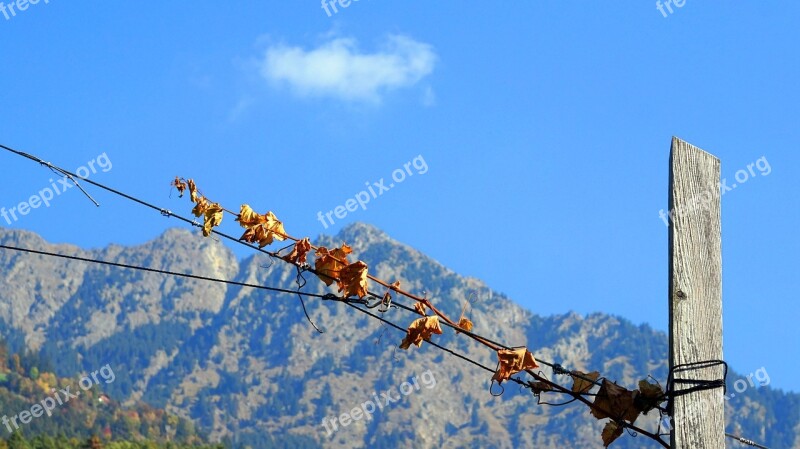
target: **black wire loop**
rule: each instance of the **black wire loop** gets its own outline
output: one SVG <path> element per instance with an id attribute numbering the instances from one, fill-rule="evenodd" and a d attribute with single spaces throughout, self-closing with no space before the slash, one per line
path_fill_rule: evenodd
<path id="1" fill-rule="evenodd" d="M 677 365 L 672 368 L 669 373 L 667 383 L 668 388 L 664 395 L 668 401 L 667 409 L 670 416 L 673 416 L 673 412 L 674 398 L 700 391 L 722 388 L 723 394 L 727 392 L 726 383 L 728 371 L 728 366 L 726 362 L 722 360 L 706 360 L 708 361 L 695 362 Z M 723 379 L 694 379 L 682 378 L 676 377 L 682 373 L 723 366 Z M 689 385 L 689 387 L 679 390 L 674 389 L 676 385 Z"/>

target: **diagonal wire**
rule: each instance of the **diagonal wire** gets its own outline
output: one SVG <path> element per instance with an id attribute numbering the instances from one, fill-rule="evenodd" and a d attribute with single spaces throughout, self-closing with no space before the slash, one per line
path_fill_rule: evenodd
<path id="1" fill-rule="evenodd" d="M 375 314 L 368 310 L 357 306 L 356 304 L 365 304 L 357 299 L 353 301 L 330 294 L 317 294 L 256 284 L 241 282 L 171 271 L 88 258 L 45 251 L 11 246 L 0 244 L 1 249 L 84 262 L 167 275 L 238 286 L 264 290 L 280 293 L 297 295 L 341 302 L 373 318 L 381 321 L 405 333 L 406 329 L 389 320 Z M 494 372 L 493 369 L 455 351 L 431 341 L 427 341 L 432 345 L 448 353 L 490 372 Z M 524 383 L 517 379 L 511 379 L 519 383 Z"/>
<path id="2" fill-rule="evenodd" d="M 100 206 L 78 183 L 74 178 L 76 176 L 90 184 L 127 199 L 160 212 L 163 216 L 176 218 L 193 226 L 200 227 L 197 222 L 173 213 L 167 209 L 160 208 L 152 204 L 89 179 L 81 177 L 30 154 L 15 150 L 7 146 L 0 144 L 0 148 L 34 161 L 49 168 L 53 171 L 63 174 L 74 182 L 80 189 L 95 205 Z M 334 295 L 319 295 L 303 293 L 304 295 L 326 299 L 335 299 L 386 323 L 402 331 L 405 329 L 353 304 L 345 298 L 339 298 Z M 459 333 L 463 333 L 480 342 L 493 345 L 497 348 L 510 349 L 508 346 L 498 343 L 449 323 L 445 318 L 444 325 L 456 329 Z M 211 232 L 222 237 L 285 261 L 280 255 L 240 240 L 228 234 L 212 229 Z M 578 377 L 588 382 L 598 385 L 598 381 L 588 378 L 577 372 L 564 370 L 561 365 L 538 360 L 555 371 L 561 371 L 573 377 Z M 433 345 L 491 372 L 496 371 L 439 345 L 429 341 Z M 266 289 L 274 291 L 281 291 L 285 290 L 251 284 L 238 283 L 231 281 L 217 280 L 229 284 Z M 627 427 L 649 436 L 664 445 L 663 441 L 634 426 L 623 424 Z M 526 387 L 531 385 L 516 378 L 509 379 Z M 185 277 L 208 280 L 214 279 L 191 275 L 185 275 Z M 308 271 L 320 276 L 331 277 L 309 268 Z M 740 439 L 744 442 L 760 447 L 748 439 Z M 146 271 L 162 272 L 164 271 L 140 267 Z M 536 378 L 544 379 L 529 370 L 527 372 Z M 368 292 L 372 297 L 381 298 L 372 292 Z M 289 291 L 284 291 L 300 295 L 300 291 Z M 316 330 L 320 331 L 309 318 L 309 320 Z M 415 311 L 408 307 L 402 306 L 405 310 Z M 111 265 L 121 266 L 124 264 L 107 263 Z M 568 390 L 558 392 L 569 394 Z M 83 259 L 75 257 L 75 261 Z M 581 401 L 587 404 L 591 406 L 587 401 Z M 728 435 L 732 438 L 740 438 L 734 436 Z M 173 273 L 180 276 L 184 274 Z M 418 299 L 406 294 L 413 299 Z M 583 399 L 576 396 L 575 399 Z M 2 246 L 9 249 L 13 248 Z M 174 274 L 165 272 L 165 274 Z"/>
<path id="3" fill-rule="evenodd" d="M 310 297 L 322 298 L 326 299 L 339 298 L 330 294 L 317 294 L 304 292 L 300 292 L 293 290 L 242 282 L 191 274 L 151 268 L 88 258 L 77 256 L 61 254 L 33 249 L 16 247 L 0 244 L 0 248 L 15 251 L 60 258 L 117 267 L 173 276 L 206 281 L 221 283 L 238 286 L 264 290 L 280 293 L 304 295 Z"/>
<path id="4" fill-rule="evenodd" d="M 87 182 L 109 192 L 160 212 L 163 217 L 174 217 L 193 226 L 200 227 L 199 223 L 176 214 L 167 209 L 160 208 L 150 203 L 94 181 L 87 178 L 80 178 Z M 546 382 L 557 388 L 557 392 L 568 394 L 576 398 L 591 408 L 593 404 L 584 398 L 575 395 L 568 389 L 546 379 L 529 370 L 525 371 L 538 380 Z M 242 241 L 228 234 L 212 229 L 211 232 L 229 240 L 246 246 L 263 253 L 286 260 L 276 253 L 271 252 Z M 0 145 L 0 148 L 47 166 L 53 165 L 33 155 L 15 150 L 4 145 Z M 492 343 L 471 332 L 459 328 L 459 332 L 466 334 L 475 340 L 493 349 L 508 347 Z M 620 424 L 652 438 L 665 446 L 665 443 L 645 430 L 621 421 Z M 332 279 L 337 280 L 323 273 L 319 273 L 309 268 L 312 273 Z M 439 314 L 428 301 L 423 300 L 435 313 Z M 516 382 L 529 387 L 529 385 L 517 378 Z M 410 298 L 420 301 L 420 299 L 399 291 Z M 71 175 L 68 171 L 58 167 L 59 170 Z M 367 292 L 371 295 L 380 298 L 372 292 Z M 383 286 L 391 288 L 388 284 Z M 449 324 L 445 318 L 445 324 Z"/>
<path id="5" fill-rule="evenodd" d="M 761 449 L 770 449 L 753 441 L 742 437 L 740 437 L 729 433 L 725 433 L 726 437 L 736 440 L 744 444 Z"/>

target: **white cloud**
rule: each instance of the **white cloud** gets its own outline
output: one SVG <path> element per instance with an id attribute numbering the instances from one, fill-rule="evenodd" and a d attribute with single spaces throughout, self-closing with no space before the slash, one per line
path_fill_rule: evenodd
<path id="1" fill-rule="evenodd" d="M 379 50 L 373 53 L 360 53 L 356 40 L 346 38 L 335 38 L 311 50 L 282 45 L 270 46 L 260 67 L 261 73 L 266 79 L 279 84 L 287 84 L 298 94 L 309 96 L 326 96 L 351 101 L 379 102 L 384 92 L 414 85 L 433 71 L 436 60 L 436 56 L 431 46 L 400 35 L 388 36 Z"/>

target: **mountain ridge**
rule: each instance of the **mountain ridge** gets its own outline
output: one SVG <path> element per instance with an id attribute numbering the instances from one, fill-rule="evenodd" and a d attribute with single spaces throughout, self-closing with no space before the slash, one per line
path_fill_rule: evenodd
<path id="1" fill-rule="evenodd" d="M 45 353 L 67 372 L 107 360 L 117 363 L 122 374 L 112 393 L 127 401 L 141 399 L 196 421 L 218 439 L 226 437 L 253 445 L 257 435 L 283 435 L 298 447 L 439 447 L 460 447 L 476 443 L 482 447 L 514 447 L 518 445 L 600 447 L 599 425 L 581 405 L 554 409 L 538 407 L 532 395 L 509 391 L 499 399 L 488 394 L 488 375 L 427 345 L 404 352 L 395 348 L 403 336 L 342 305 L 307 299 L 304 304 L 312 320 L 327 331 L 320 335 L 309 326 L 298 297 L 272 295 L 247 289 L 61 261 L 0 251 L 0 330 L 16 335 L 12 343 Z M 571 369 L 596 370 L 630 388 L 648 373 L 663 381 L 666 377 L 666 335 L 647 326 L 603 313 L 538 316 L 475 278 L 466 278 L 372 226 L 358 222 L 341 230 L 335 237 L 319 236 L 318 243 L 325 246 L 352 245 L 356 257 L 367 261 L 371 273 L 390 282 L 400 280 L 405 290 L 428 296 L 449 315 L 458 316 L 465 301 L 472 301 L 470 315 L 477 333 L 511 345 L 527 345 L 538 358 L 555 361 Z M 114 246 L 88 251 L 69 245 L 52 246 L 72 254 L 290 289 L 299 278 L 295 270 L 260 253 L 240 259 L 221 243 L 181 229 L 170 229 L 151 241 L 131 247 Z M 407 376 L 429 371 L 438 379 L 435 394 L 408 397 L 408 403 L 327 436 L 321 421 L 357 399 L 366 400 L 372 391 L 402 383 Z M 797 445 L 798 425 L 767 422 L 769 413 L 795 416 L 798 395 L 776 392 L 775 401 L 786 400 L 781 413 L 767 409 L 761 387 L 730 402 L 731 429 L 741 428 L 747 437 L 768 442 L 768 429 L 782 426 L 783 446 Z M 494 367 L 495 355 L 468 341 L 445 334 L 435 340 Z M 0 243 L 41 248 L 51 247 L 35 233 L 0 229 Z M 310 273 L 304 273 L 306 292 L 321 293 L 330 291 Z M 622 437 L 613 447 L 640 447 L 643 438 Z M 390 318 L 404 328 L 414 318 L 392 311 Z M 466 409 L 453 408 L 457 401 Z"/>

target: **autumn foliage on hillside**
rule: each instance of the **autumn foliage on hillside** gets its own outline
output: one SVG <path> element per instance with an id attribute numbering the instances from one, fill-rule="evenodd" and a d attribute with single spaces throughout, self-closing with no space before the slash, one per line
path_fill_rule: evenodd
<path id="1" fill-rule="evenodd" d="M 124 407 L 102 391 L 103 381 L 85 390 L 79 387 L 81 377 L 60 377 L 53 373 L 50 363 L 35 353 L 9 353 L 5 344 L 0 341 L 0 406 L 8 417 L 18 415 L 48 397 L 54 397 L 56 391 L 70 391 L 74 397 L 68 397 L 63 393 L 59 395 L 64 402 L 53 409 L 51 416 L 43 416 L 24 424 L 18 423 L 19 429 L 13 428 L 15 435 L 21 432 L 26 435 L 68 435 L 65 444 L 51 447 L 77 447 L 92 436 L 98 436 L 103 443 L 124 440 L 151 440 L 151 443 L 164 442 L 168 439 L 178 443 L 192 445 L 203 443 L 203 438 L 198 435 L 192 422 L 142 403 Z M 8 440 L 11 447 L 29 447 L 10 444 L 21 440 L 19 435 Z M 0 439 L 0 449 L 4 443 Z M 0 429 L 9 430 L 3 425 Z"/>

